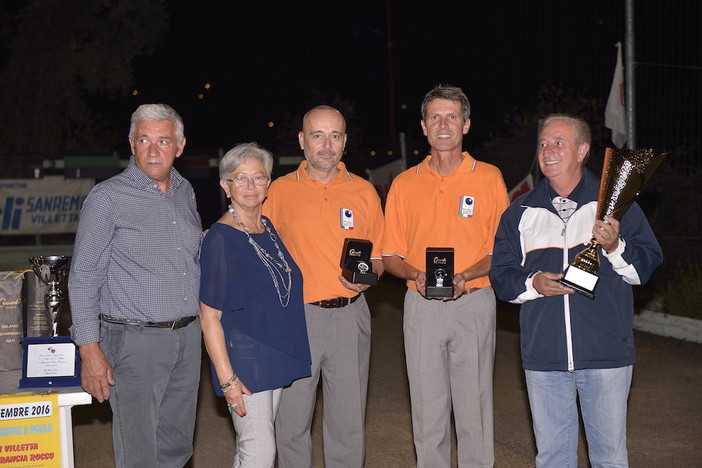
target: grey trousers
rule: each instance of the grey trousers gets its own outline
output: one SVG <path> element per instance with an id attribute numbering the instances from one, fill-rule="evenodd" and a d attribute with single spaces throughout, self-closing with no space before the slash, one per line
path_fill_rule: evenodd
<path id="1" fill-rule="evenodd" d="M 495 348 L 496 301 L 492 287 L 487 287 L 452 301 L 429 300 L 409 288 L 406 294 L 403 325 L 412 414 L 413 432 L 418 468 L 449 468 L 451 464 L 451 413 L 453 409 L 457 438 L 458 467 L 492 467 L 494 463 L 493 416 L 493 368 Z"/>
<path id="2" fill-rule="evenodd" d="M 312 361 L 312 377 L 296 380 L 291 386 L 284 388 L 276 421 L 276 440 L 279 468 L 312 468 L 314 463 L 312 453 L 311 428 L 318 385 L 321 378 L 323 395 L 323 439 L 325 468 L 361 468 L 364 462 L 365 448 L 365 414 L 369 366 L 371 335 L 370 313 L 364 296 L 353 303 L 339 309 L 326 309 L 306 304 L 305 311 Z"/>
<path id="3" fill-rule="evenodd" d="M 113 414 L 113 440 L 116 468 L 126 468 L 183 467 L 192 456 L 197 399 L 201 367 L 201 329 L 199 319 L 175 331 L 162 328 L 150 328 L 101 322 L 101 347 L 112 366 L 115 383 L 109 399 Z"/>
<path id="4" fill-rule="evenodd" d="M 273 389 L 242 396 L 246 410 L 246 415 L 241 417 L 229 408 L 236 434 L 236 442 L 235 453 L 232 468 L 271 468 L 275 466 L 276 453 L 274 423 L 282 392 L 281 388 Z"/>

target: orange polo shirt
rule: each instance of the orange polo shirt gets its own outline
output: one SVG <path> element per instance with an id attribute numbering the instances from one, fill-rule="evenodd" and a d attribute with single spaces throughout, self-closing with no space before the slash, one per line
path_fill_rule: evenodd
<path id="1" fill-rule="evenodd" d="M 348 171 L 343 163 L 338 163 L 339 175 L 326 185 L 308 177 L 306 170 L 307 161 L 303 161 L 297 170 L 275 180 L 270 186 L 267 199 L 263 206 L 263 214 L 271 219 L 282 240 L 302 272 L 305 303 L 340 297 L 352 297 L 358 293 L 344 287 L 338 278 L 341 273 L 340 261 L 345 237 L 371 240 L 373 244 L 372 258 L 381 259 L 381 243 L 383 238 L 384 218 L 379 197 L 373 185 L 366 180 Z M 342 228 L 342 209 L 348 224 L 348 210 L 354 215 L 352 229 Z"/>
<path id="2" fill-rule="evenodd" d="M 501 173 L 497 167 L 474 159 L 464 151 L 464 160 L 458 168 L 444 177 L 429 168 L 430 155 L 418 165 L 403 172 L 394 179 L 388 194 L 385 209 L 385 229 L 383 241 L 383 256 L 398 255 L 411 265 L 421 271 L 426 271 L 426 247 L 453 247 L 455 251 L 454 273 L 461 272 L 492 253 L 495 234 L 502 214 L 509 204 L 507 190 Z M 465 283 L 467 289 L 490 286 L 488 277 L 484 276 Z M 409 288 L 416 289 L 414 281 L 406 281 Z"/>

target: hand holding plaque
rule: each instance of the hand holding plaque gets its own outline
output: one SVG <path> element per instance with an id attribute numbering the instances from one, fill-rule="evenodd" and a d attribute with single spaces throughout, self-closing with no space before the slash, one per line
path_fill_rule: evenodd
<path id="1" fill-rule="evenodd" d="M 341 259 L 342 276 L 352 283 L 366 284 L 373 285 L 377 283 L 378 275 L 372 272 L 371 256 L 373 244 L 369 241 L 363 239 L 345 238 Z"/>
<path id="2" fill-rule="evenodd" d="M 426 249 L 426 297 L 433 298 L 452 298 L 454 294 L 453 278 L 454 274 L 454 248 L 430 247 Z"/>
<path id="3" fill-rule="evenodd" d="M 603 171 L 600 184 L 596 219 L 603 220 L 606 215 L 619 220 L 631 205 L 644 185 L 668 153 L 649 149 L 617 149 L 607 148 L 605 152 Z M 600 264 L 598 250 L 601 245 L 593 236 L 588 247 L 576 255 L 573 262 L 568 266 L 560 282 L 581 294 L 593 299 L 595 289 L 599 279 L 596 273 L 599 269 Z"/>

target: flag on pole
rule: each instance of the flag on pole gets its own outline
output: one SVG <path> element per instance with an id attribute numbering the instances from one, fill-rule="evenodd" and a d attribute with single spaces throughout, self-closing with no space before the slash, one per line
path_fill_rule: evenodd
<path id="1" fill-rule="evenodd" d="M 534 188 L 534 179 L 531 172 L 515 186 L 508 192 L 509 201 L 512 202 L 518 197 Z"/>
<path id="2" fill-rule="evenodd" d="M 612 140 L 617 148 L 622 148 L 626 142 L 627 137 L 626 130 L 626 112 L 624 96 L 624 73 L 622 59 L 621 42 L 617 42 L 614 47 L 617 47 L 617 57 L 613 80 L 605 110 L 605 126 L 612 130 Z"/>

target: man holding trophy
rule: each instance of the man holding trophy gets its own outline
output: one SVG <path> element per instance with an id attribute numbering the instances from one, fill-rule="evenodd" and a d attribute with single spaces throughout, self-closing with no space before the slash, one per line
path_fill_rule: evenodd
<path id="1" fill-rule="evenodd" d="M 116 467 L 182 467 L 191 459 L 201 361 L 201 332 L 198 303 L 200 274 L 199 251 L 202 229 L 192 186 L 173 167 L 174 160 L 182 154 L 186 141 L 181 117 L 169 106 L 161 104 L 144 104 L 132 114 L 129 141 L 133 156 L 123 172 L 95 186 L 86 199 L 81 214 L 69 279 L 69 295 L 73 320 L 71 336 L 80 349 L 83 388 L 101 402 L 109 398 L 113 414 L 113 443 Z"/>
<path id="2" fill-rule="evenodd" d="M 451 467 L 451 413 L 453 409 L 458 441 L 458 463 L 460 467 L 494 465 L 493 416 L 493 366 L 495 346 L 496 300 L 488 279 L 494 237 L 501 214 L 508 205 L 508 196 L 501 173 L 495 166 L 478 161 L 462 149 L 463 137 L 470 128 L 470 105 L 461 88 L 439 85 L 427 93 L 421 107 L 422 115 L 421 126 L 431 147 L 431 153 L 418 165 L 398 175 L 391 185 L 386 204 L 386 224 L 383 245 L 383 260 L 388 271 L 407 282 L 404 310 L 404 339 L 411 400 L 414 440 L 418 467 Z"/>
<path id="3" fill-rule="evenodd" d="M 590 131 L 587 122 L 573 116 L 555 113 L 542 120 L 538 142 L 538 162 L 545 177 L 536 187 L 513 202 L 502 217 L 496 237 L 490 279 L 499 298 L 520 305 L 521 349 L 537 447 L 536 467 L 577 466 L 579 421 L 577 408 L 579 403 L 588 442 L 590 463 L 593 467 L 628 466 L 626 443 L 627 401 L 635 358 L 633 338 L 633 298 L 631 286 L 645 283 L 662 260 L 661 249 L 641 209 L 633 200 L 645 181 L 663 157 L 652 150 L 607 150 L 601 181 L 585 167 L 590 147 Z M 565 281 L 563 271 L 572 279 Z"/>

